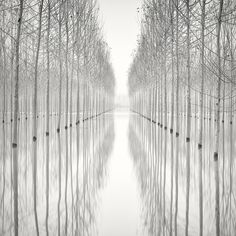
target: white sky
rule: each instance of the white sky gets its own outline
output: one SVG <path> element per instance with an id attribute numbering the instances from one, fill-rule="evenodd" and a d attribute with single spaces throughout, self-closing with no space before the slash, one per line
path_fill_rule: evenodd
<path id="1" fill-rule="evenodd" d="M 100 8 L 100 16 L 102 23 L 104 36 L 106 41 L 111 49 L 111 57 L 114 70 L 116 78 L 116 93 L 118 96 L 127 95 L 128 91 L 127 87 L 128 71 L 132 59 L 131 55 L 133 51 L 137 45 L 137 36 L 140 32 L 139 27 L 139 22 L 138 18 L 137 7 L 141 6 L 141 0 L 98 0 Z"/>

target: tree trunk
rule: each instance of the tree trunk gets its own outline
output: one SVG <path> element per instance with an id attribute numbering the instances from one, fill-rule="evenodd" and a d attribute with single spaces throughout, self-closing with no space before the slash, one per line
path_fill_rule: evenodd
<path id="1" fill-rule="evenodd" d="M 50 34 L 50 10 L 51 12 L 50 0 L 48 0 L 48 19 L 47 40 L 47 87 L 46 106 L 46 218 L 45 222 L 46 226 L 46 232 L 47 236 L 49 235 L 48 223 L 49 211 L 49 157 L 50 159 L 49 152 L 49 124 L 50 100 L 49 92 L 50 88 L 50 56 L 49 52 Z"/>
<path id="2" fill-rule="evenodd" d="M 220 203 L 219 196 L 220 192 L 219 185 L 219 166 L 218 159 L 219 145 L 220 125 L 220 106 L 221 98 L 220 100 L 221 90 L 221 73 L 222 75 L 221 68 L 221 46 L 220 42 L 221 32 L 221 19 L 223 7 L 223 0 L 220 0 L 219 10 L 217 28 L 217 47 L 218 67 L 218 79 L 217 92 L 216 113 L 216 126 L 215 137 L 216 135 L 215 144 L 214 160 L 215 164 L 215 204 L 216 234 L 218 236 L 220 236 Z"/>
<path id="3" fill-rule="evenodd" d="M 204 99 L 204 92 L 205 72 L 205 23 L 205 8 L 206 0 L 202 0 L 202 4 L 201 23 L 201 77 L 202 75 L 201 81 L 201 85 L 200 104 L 200 111 L 199 140 L 198 148 L 199 150 L 199 235 L 202 236 L 203 234 L 203 204 L 202 175 L 202 151 L 203 131 L 203 127 Z"/>
<path id="4" fill-rule="evenodd" d="M 58 0 L 59 4 L 59 37 L 58 35 L 59 39 L 59 101 L 58 118 L 58 122 L 57 133 L 61 132 L 60 131 L 61 119 L 61 108 L 62 92 L 62 58 L 61 53 L 62 39 L 62 35 L 61 31 L 62 25 L 61 6 L 62 5 L 61 0 Z"/>
<path id="5" fill-rule="evenodd" d="M 173 135 L 174 117 L 174 88 L 174 83 L 175 77 L 174 72 L 175 74 L 174 65 L 175 61 L 174 50 L 174 24 L 173 20 L 174 14 L 174 6 L 173 1 L 170 6 L 171 8 L 171 18 L 170 22 L 171 26 L 171 42 L 172 40 L 171 47 L 171 54 L 172 58 L 171 63 L 171 72 L 172 76 L 171 81 L 172 85 L 171 98 L 171 122 L 170 126 L 171 144 L 171 178 L 170 197 L 170 236 L 172 236 L 173 233 L 172 230 L 173 206 L 173 186 L 174 168 L 174 152 Z"/>
<path id="6" fill-rule="evenodd" d="M 68 26 L 69 22 L 68 23 L 69 19 L 68 15 L 69 13 L 68 1 L 66 1 L 65 9 L 66 13 L 66 120 L 65 124 L 66 136 L 66 162 L 65 185 L 65 204 L 66 208 L 65 217 L 65 235 L 67 235 L 68 214 L 67 203 L 67 198 L 68 180 L 68 130 L 69 104 L 69 73 L 68 64 L 68 60 L 69 48 L 68 50 L 69 44 L 69 30 Z"/>
<path id="7" fill-rule="evenodd" d="M 37 213 L 37 124 L 37 115 L 38 109 L 37 111 L 38 93 L 38 67 L 39 55 L 41 40 L 41 34 L 42 20 L 42 16 L 43 4 L 44 0 L 41 0 L 39 7 L 39 11 L 38 32 L 38 38 L 36 51 L 36 55 L 34 77 L 34 93 L 33 112 L 33 184 L 34 182 L 33 186 L 34 206 L 34 216 L 35 218 L 36 232 L 38 236 L 39 234 L 38 218 Z"/>
<path id="8" fill-rule="evenodd" d="M 13 169 L 14 199 L 14 228 L 15 236 L 18 236 L 18 124 L 19 100 L 19 73 L 20 67 L 19 63 L 20 57 L 19 53 L 20 49 L 20 45 L 21 29 L 22 23 L 23 9 L 24 0 L 19 0 L 19 8 L 18 25 L 17 29 L 16 48 L 16 55 L 15 68 L 16 72 L 15 77 L 15 84 L 14 105 L 14 118 L 13 123 L 14 121 L 13 128 L 13 142 L 12 146 L 13 150 Z"/>
<path id="9" fill-rule="evenodd" d="M 178 234 L 178 189 L 178 183 L 179 155 L 179 83 L 180 79 L 179 68 L 179 13 L 178 9 L 179 5 L 179 0 L 176 0 L 176 70 L 177 74 L 176 81 L 176 153 L 175 157 L 176 161 L 175 176 L 175 220 L 174 218 L 175 226 L 175 236 L 179 235 Z"/>
<path id="10" fill-rule="evenodd" d="M 190 182 L 190 157 L 191 147 L 190 143 L 191 127 L 191 87 L 190 89 L 191 77 L 190 58 L 190 10 L 189 1 L 191 0 L 186 0 L 186 9 L 187 35 L 187 133 L 186 142 L 187 146 L 186 161 L 186 167 L 187 171 L 186 176 L 186 218 L 185 235 L 188 236 L 189 220 L 189 202 Z"/>

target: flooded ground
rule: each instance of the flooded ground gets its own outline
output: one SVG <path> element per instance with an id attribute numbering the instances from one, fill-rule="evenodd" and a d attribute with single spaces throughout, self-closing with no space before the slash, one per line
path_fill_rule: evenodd
<path id="1" fill-rule="evenodd" d="M 185 130 L 183 125 L 180 134 L 178 171 L 176 171 L 176 140 L 171 134 L 148 120 L 125 109 L 118 109 L 111 113 L 104 114 L 57 134 L 55 126 L 56 116 L 51 117 L 50 145 L 49 160 L 46 156 L 45 116 L 39 116 L 39 131 L 37 169 L 37 183 L 33 182 L 32 138 L 31 119 L 24 119 L 22 114 L 19 130 L 19 187 L 19 193 L 18 197 L 19 205 L 19 235 L 36 235 L 35 218 L 38 222 L 40 235 L 75 235 L 124 236 L 169 235 L 177 229 L 178 235 L 184 235 L 185 222 L 186 176 L 186 163 L 185 159 L 186 151 L 184 136 Z M 236 191 L 235 178 L 236 177 L 234 156 L 235 150 L 235 127 L 225 124 L 221 137 L 222 146 L 220 164 L 220 177 L 221 227 L 222 235 L 235 235 L 236 229 L 236 202 L 235 195 Z M 12 173 L 11 122 L 1 125 L 0 135 L 1 139 L 0 212 L 0 235 L 14 235 L 14 223 Z M 204 121 L 204 142 L 203 179 L 204 235 L 215 235 L 215 214 L 214 203 L 215 192 L 213 151 L 211 141 L 214 136 L 212 125 L 214 121 Z M 197 136 L 198 124 L 197 119 L 192 122 L 191 172 L 190 189 L 189 235 L 199 235 L 198 164 Z M 36 209 L 34 205 L 33 190 L 37 190 Z M 229 137 L 232 129 L 233 139 Z M 175 179 L 178 172 L 178 181 Z M 49 175 L 47 180 L 47 167 Z"/>

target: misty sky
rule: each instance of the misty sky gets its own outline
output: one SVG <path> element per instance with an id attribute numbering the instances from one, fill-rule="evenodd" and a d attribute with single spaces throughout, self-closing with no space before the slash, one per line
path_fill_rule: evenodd
<path id="1" fill-rule="evenodd" d="M 132 60 L 131 55 L 137 44 L 136 40 L 139 33 L 139 17 L 137 11 L 137 7 L 140 7 L 142 0 L 98 0 L 100 7 L 100 12 L 104 35 L 105 35 L 105 39 L 111 48 L 111 52 L 113 67 L 115 72 L 116 80 L 116 87 L 117 95 L 126 95 L 128 91 L 127 90 L 127 74 L 129 66 Z"/>

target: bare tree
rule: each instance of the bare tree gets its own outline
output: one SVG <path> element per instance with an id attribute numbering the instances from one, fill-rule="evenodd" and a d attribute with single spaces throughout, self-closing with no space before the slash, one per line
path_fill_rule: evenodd
<path id="1" fill-rule="evenodd" d="M 16 65 L 15 71 L 16 69 L 15 76 L 15 84 L 14 105 L 14 116 L 13 123 L 14 121 L 13 128 L 13 145 L 12 143 L 13 151 L 13 161 L 14 189 L 14 226 L 15 236 L 18 236 L 18 144 L 18 124 L 19 104 L 19 78 L 20 66 L 19 62 L 20 58 L 20 46 L 21 30 L 23 18 L 24 2 L 24 0 L 20 0 L 19 3 L 18 28 L 17 26 L 16 50 L 16 54 L 15 67 Z"/>

